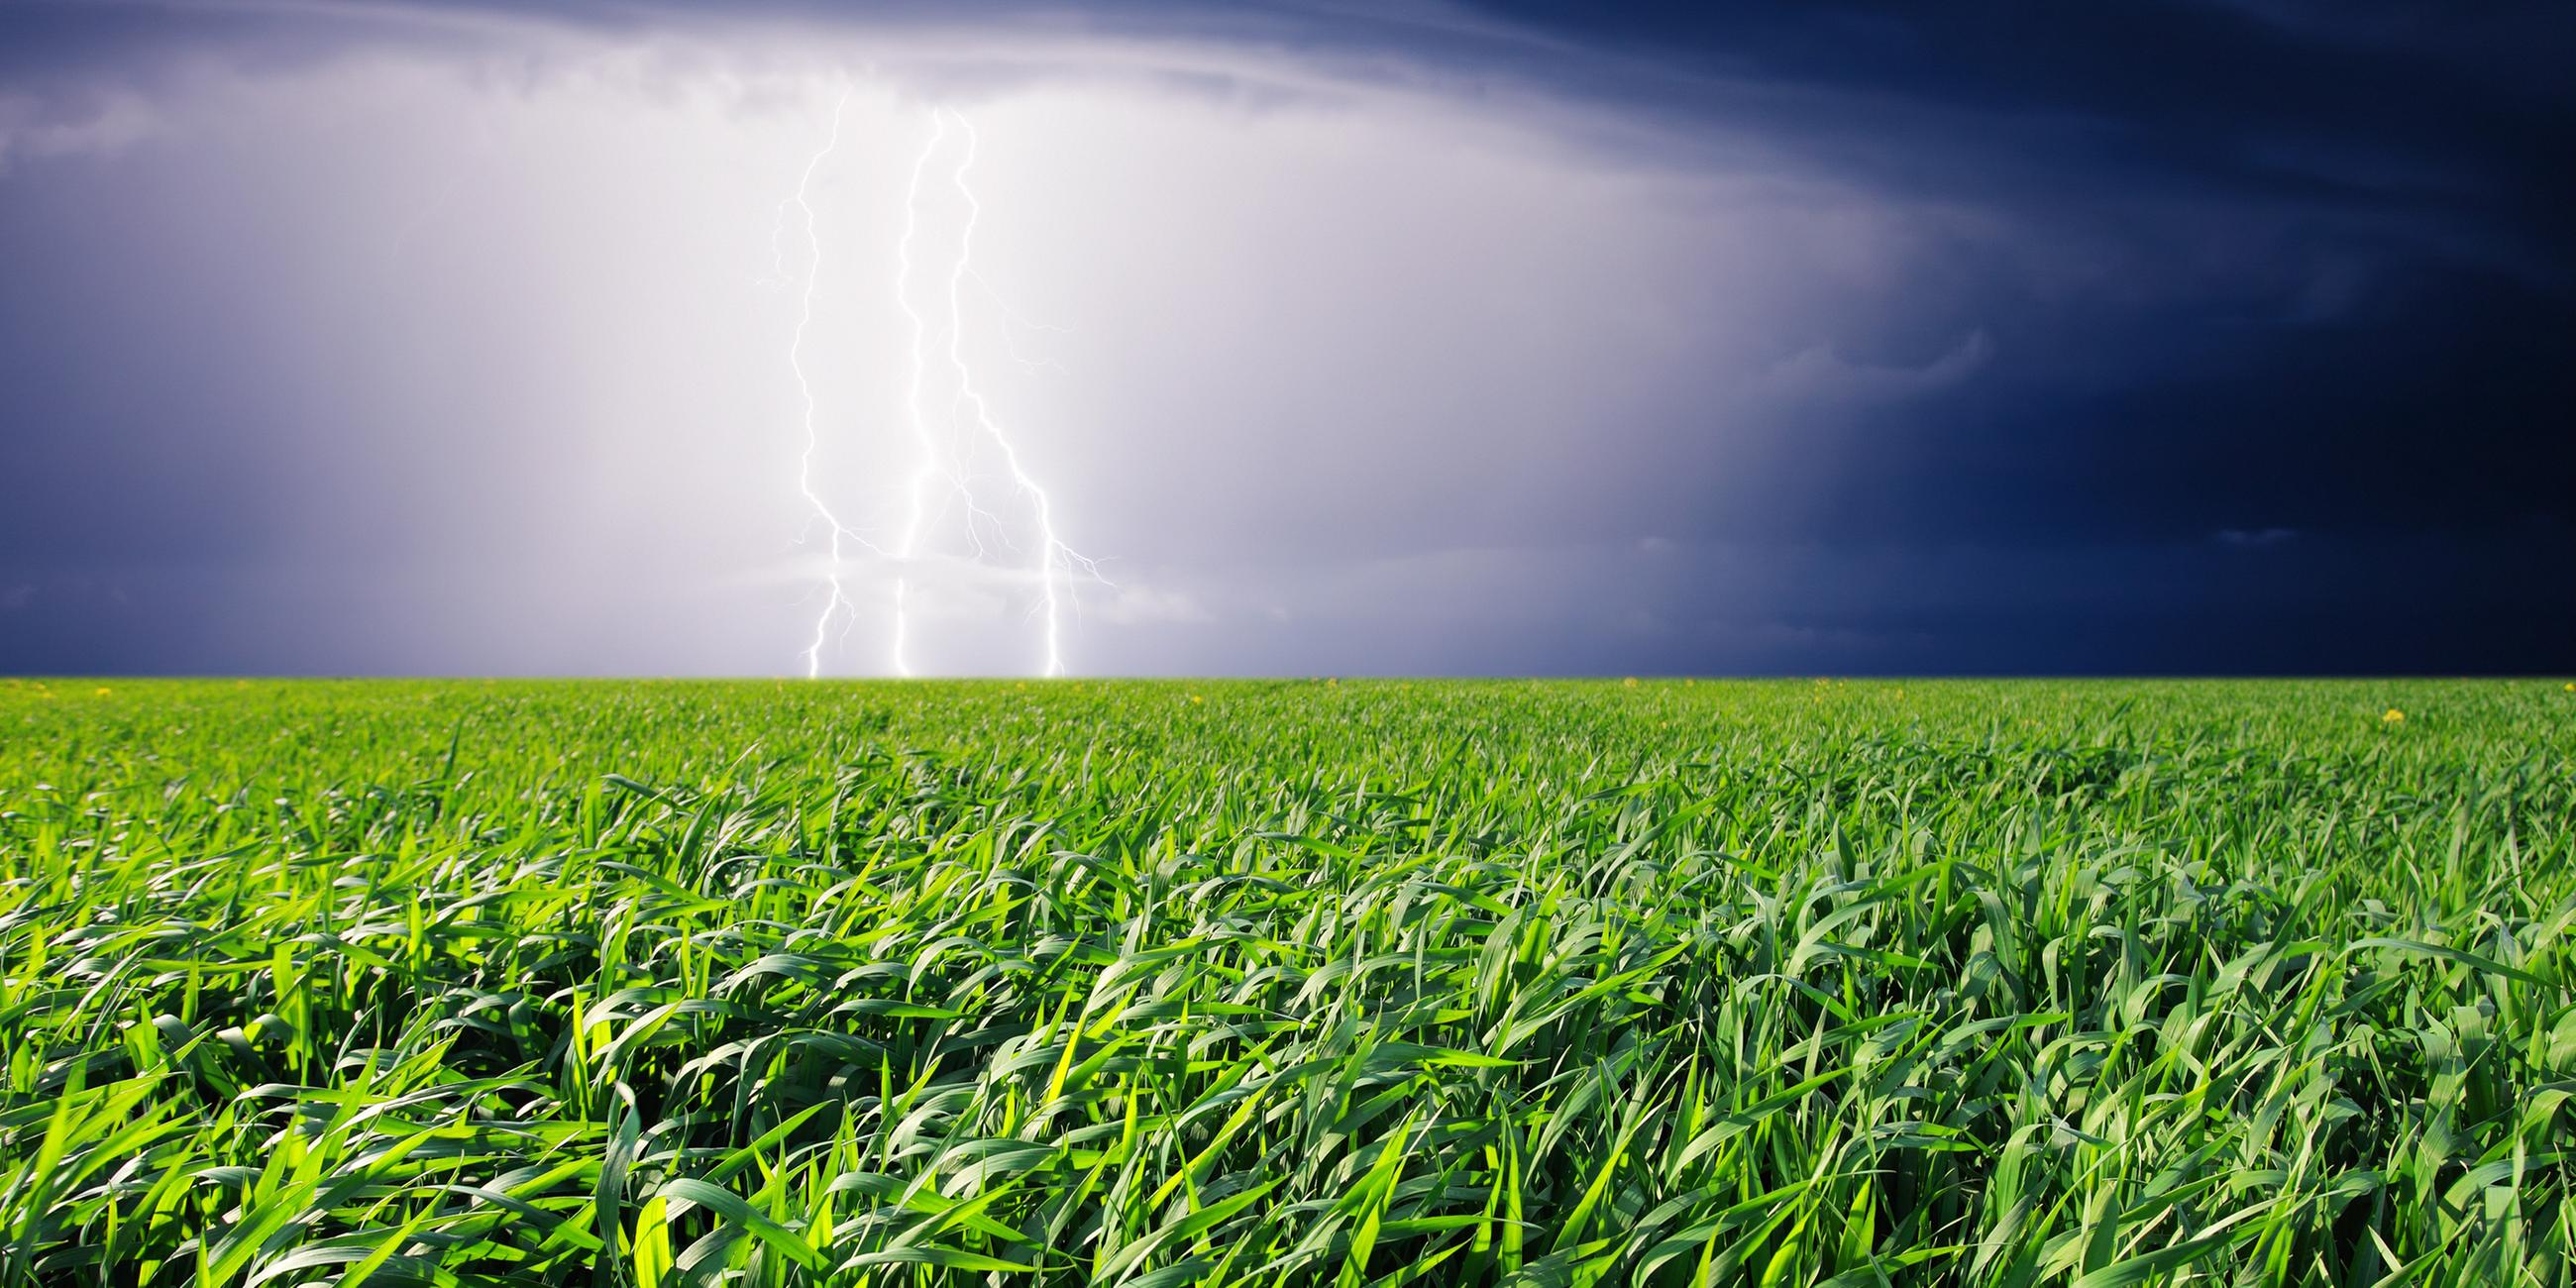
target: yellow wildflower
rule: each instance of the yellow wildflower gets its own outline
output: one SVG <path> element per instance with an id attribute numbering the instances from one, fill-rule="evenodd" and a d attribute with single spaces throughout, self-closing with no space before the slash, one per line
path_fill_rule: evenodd
<path id="1" fill-rule="evenodd" d="M 1201 704 L 1203 700 L 1201 696 L 1197 694 L 1190 694 L 1188 700 L 1191 704 Z"/>
<path id="2" fill-rule="evenodd" d="M 1635 677 L 1626 677 L 1623 681 L 1623 686 L 1627 688 L 1633 689 L 1639 686 L 1639 680 Z"/>
<path id="3" fill-rule="evenodd" d="M 2406 717 L 2400 709 L 2390 708 L 2385 712 L 2381 718 L 2384 724 L 2393 725 L 2402 723 Z"/>
<path id="4" fill-rule="evenodd" d="M 107 696 L 111 693 L 111 689 L 107 687 L 99 687 L 94 690 L 95 696 Z"/>

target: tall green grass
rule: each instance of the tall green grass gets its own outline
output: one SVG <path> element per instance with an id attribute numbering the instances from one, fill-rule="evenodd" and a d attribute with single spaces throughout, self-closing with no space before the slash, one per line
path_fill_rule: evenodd
<path id="1" fill-rule="evenodd" d="M 2550 683 L 1017 683 L 878 684 L 0 682 L 0 1284 L 943 1284 L 2482 1284 L 2569 1285 L 2576 1136 L 2576 692 Z"/>

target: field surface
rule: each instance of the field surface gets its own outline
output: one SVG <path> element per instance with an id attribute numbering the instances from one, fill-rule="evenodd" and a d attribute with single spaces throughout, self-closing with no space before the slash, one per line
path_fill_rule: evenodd
<path id="1" fill-rule="evenodd" d="M 945 684 L 0 682 L 0 1285 L 871 1284 L 2456 1284 L 2569 1285 L 2576 1158 L 2576 691 L 2557 681 L 2323 683 L 1091 682 Z"/>

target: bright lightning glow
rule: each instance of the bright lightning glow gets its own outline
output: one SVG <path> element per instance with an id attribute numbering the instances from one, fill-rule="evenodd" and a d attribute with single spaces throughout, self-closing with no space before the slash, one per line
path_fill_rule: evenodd
<path id="1" fill-rule="evenodd" d="M 897 675 L 913 676 L 914 583 L 930 531 L 953 504 L 974 563 L 988 555 L 979 523 L 1008 539 L 1009 530 L 975 489 L 969 440 L 985 445 L 1028 515 L 1037 537 L 1034 563 L 1044 676 L 1063 676 L 1063 614 L 1079 607 L 1073 580 L 1077 575 L 1107 584 L 1094 562 L 1066 545 L 1056 533 L 1054 501 L 1023 466 L 1016 445 L 994 418 L 967 358 L 965 284 L 970 278 L 1001 303 L 972 265 L 973 238 L 983 207 L 967 182 L 979 141 L 972 124 L 949 108 L 931 112 L 931 134 L 910 168 L 904 199 L 904 223 L 896 248 L 895 304 L 909 324 L 909 366 L 904 415 L 917 460 L 905 488 L 905 515 L 892 550 L 880 549 L 843 523 L 815 490 L 812 471 L 819 442 L 816 401 L 803 364 L 806 331 L 813 318 L 821 255 L 817 216 L 807 198 L 815 173 L 837 147 L 847 93 L 835 102 L 830 140 L 810 158 L 796 192 L 785 204 L 800 211 L 808 254 L 798 323 L 789 356 L 803 399 L 804 446 L 798 488 L 829 531 L 831 561 L 825 601 L 804 654 L 808 678 L 820 675 L 822 651 L 836 619 L 859 612 L 843 581 L 844 544 L 853 543 L 888 558 L 892 566 L 891 664 Z M 916 300 L 917 242 L 923 220 L 924 181 L 947 147 L 958 155 L 945 180 L 964 210 L 946 271 L 945 314 Z M 957 392 L 944 412 L 935 412 L 930 399 L 933 368 L 941 363 Z M 1043 365 L 1022 357 L 1008 335 L 1010 324 L 1028 325 L 1003 306 L 1001 340 L 1015 362 L 1032 371 Z M 944 328 L 944 354 L 936 351 L 932 340 Z"/>
<path id="2" fill-rule="evenodd" d="M 912 245 L 917 231 L 922 177 L 946 133 L 945 121 L 934 112 L 932 134 L 911 169 L 904 206 L 904 229 L 898 244 L 898 272 L 895 290 L 896 302 L 911 324 L 911 357 L 907 417 L 920 456 L 907 488 L 908 514 L 896 544 L 896 557 L 906 570 L 918 556 L 930 482 L 941 475 L 941 454 L 929 429 L 922 402 L 927 370 L 927 322 L 911 303 L 909 290 L 913 273 Z M 914 674 L 907 657 L 910 581 L 907 571 L 899 571 L 895 580 L 890 661 L 896 674 L 908 677 Z"/>

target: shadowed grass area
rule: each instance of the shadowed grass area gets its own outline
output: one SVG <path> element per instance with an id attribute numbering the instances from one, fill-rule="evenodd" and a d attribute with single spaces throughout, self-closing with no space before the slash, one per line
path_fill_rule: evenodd
<path id="1" fill-rule="evenodd" d="M 2576 691 L 2551 682 L 1093 682 L 918 684 L 54 681 L 0 684 L 0 1282 L 47 1284 L 2080 1284 L 2569 1284 L 2576 1074 Z"/>

